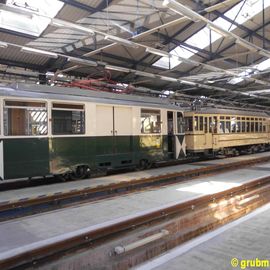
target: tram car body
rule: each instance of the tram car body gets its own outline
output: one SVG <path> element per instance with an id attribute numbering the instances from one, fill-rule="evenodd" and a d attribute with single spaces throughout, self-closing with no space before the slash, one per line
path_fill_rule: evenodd
<path id="1" fill-rule="evenodd" d="M 76 178 L 85 176 L 89 171 L 114 169 L 137 166 L 143 168 L 154 162 L 185 158 L 185 141 L 183 112 L 176 106 L 170 104 L 168 100 L 148 97 L 140 97 L 129 95 L 98 92 L 73 88 L 53 87 L 38 85 L 31 85 L 15 84 L 13 87 L 0 87 L 0 117 L 1 121 L 0 140 L 0 179 L 11 179 L 37 176 L 74 174 Z"/>
<path id="2" fill-rule="evenodd" d="M 187 151 L 189 154 L 198 155 L 237 155 L 240 153 L 251 153 L 265 150 L 269 148 L 269 117 L 266 113 L 246 111 L 219 109 L 215 108 L 204 108 L 198 111 L 185 112 L 185 127 Z"/>

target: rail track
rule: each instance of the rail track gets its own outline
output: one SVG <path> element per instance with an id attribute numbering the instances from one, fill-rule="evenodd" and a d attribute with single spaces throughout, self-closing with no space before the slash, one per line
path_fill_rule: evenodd
<path id="1" fill-rule="evenodd" d="M 262 157 L 224 164 L 213 165 L 202 168 L 198 168 L 185 171 L 169 173 L 161 175 L 148 177 L 148 178 L 135 179 L 131 181 L 126 181 L 93 187 L 88 187 L 80 189 L 74 189 L 64 192 L 59 192 L 52 194 L 45 194 L 34 197 L 24 198 L 17 200 L 4 201 L 0 203 L 0 221 L 3 221 L 15 218 L 53 210 L 72 205 L 72 204 L 99 200 L 111 197 L 138 191 L 144 189 L 163 186 L 180 182 L 186 180 L 205 175 L 220 173 L 229 170 L 234 170 L 250 166 L 259 163 L 270 161 L 270 155 Z"/>
<path id="2" fill-rule="evenodd" d="M 24 269 L 28 267 L 42 267 L 49 263 L 54 264 L 54 269 L 57 269 L 57 262 L 61 261 L 61 265 L 62 269 L 72 269 L 71 264 L 79 265 L 88 262 L 89 269 L 97 269 L 100 265 L 101 259 L 105 270 L 108 265 L 114 269 L 122 270 L 134 266 L 176 246 L 201 234 L 219 227 L 240 217 L 246 214 L 270 201 L 270 176 L 250 181 L 240 186 L 234 187 L 224 191 L 213 194 L 201 196 L 197 198 L 183 202 L 164 206 L 157 209 L 147 211 L 94 226 L 70 233 L 37 242 L 33 244 L 9 251 L 0 254 L 0 269 Z M 75 256 L 74 260 L 70 260 L 70 256 Z M 92 256 L 98 252 L 99 256 Z"/>
<path id="3" fill-rule="evenodd" d="M 48 175 L 49 176 L 18 179 L 10 180 L 0 180 L 0 192 L 5 191 L 14 190 L 32 187 L 44 186 L 57 183 L 68 182 L 74 182 L 79 179 L 66 179 L 60 176 Z M 181 160 L 165 161 L 155 164 L 154 168 L 159 168 L 163 167 L 170 166 L 185 164 L 189 164 L 200 161 L 214 160 L 214 158 L 200 158 L 196 157 L 191 159 Z M 97 171 L 91 174 L 91 178 L 104 176 L 109 175 L 113 175 L 126 172 L 134 171 L 136 169 L 133 167 L 131 168 L 125 168 L 117 170 L 107 171 Z"/>

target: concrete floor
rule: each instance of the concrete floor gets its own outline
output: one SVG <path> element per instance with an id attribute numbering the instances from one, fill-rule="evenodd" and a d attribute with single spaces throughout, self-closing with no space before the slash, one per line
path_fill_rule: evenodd
<path id="1" fill-rule="evenodd" d="M 132 172 L 120 174 L 88 179 L 74 181 L 40 186 L 15 190 L 0 192 L 0 203 L 11 201 L 15 201 L 27 198 L 31 198 L 61 192 L 67 192 L 71 190 L 78 189 L 78 190 L 91 187 L 93 188 L 102 185 L 108 185 L 112 183 L 118 183 L 124 181 L 132 181 L 133 179 L 148 178 L 146 177 L 156 176 L 169 173 L 179 172 L 191 170 L 199 168 L 207 167 L 219 164 L 226 164 L 238 161 L 251 159 L 255 157 L 262 157 L 269 156 L 270 152 L 261 153 L 252 155 L 244 155 L 242 156 L 224 159 L 219 159 L 208 161 L 197 162 L 189 164 L 178 165 L 148 170 L 136 172 Z"/>
<path id="2" fill-rule="evenodd" d="M 96 228 L 96 226 L 101 226 L 110 222 L 116 222 L 120 219 L 127 218 L 134 215 L 171 205 L 207 194 L 216 192 L 240 185 L 251 180 L 269 175 L 270 162 L 264 164 L 221 174 L 188 181 L 172 185 L 165 187 L 113 198 L 93 203 L 87 203 L 50 212 L 0 223 L 0 257 L 22 250 L 30 248 L 34 245 L 42 245 L 50 241 L 68 236 L 70 233 L 74 234 L 79 233 L 83 230 Z"/>
<path id="3" fill-rule="evenodd" d="M 188 270 L 192 269 L 201 270 L 214 270 L 243 269 L 269 269 L 270 267 L 265 268 L 261 267 L 247 267 L 247 262 L 241 260 L 253 260 L 257 258 L 260 260 L 270 260 L 270 236 L 269 232 L 270 216 L 270 204 L 268 204 L 246 216 L 212 232 L 208 233 L 190 241 L 153 260 L 135 268 L 137 270 Z M 238 260 L 238 266 L 233 268 L 230 261 L 235 258 Z"/>

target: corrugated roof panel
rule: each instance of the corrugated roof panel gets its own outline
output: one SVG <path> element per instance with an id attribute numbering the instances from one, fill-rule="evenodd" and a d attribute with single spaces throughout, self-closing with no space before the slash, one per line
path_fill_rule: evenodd
<path id="1" fill-rule="evenodd" d="M 0 59 L 4 60 L 8 60 L 25 63 L 26 64 L 25 66 L 27 69 L 27 64 L 43 65 L 44 64 L 51 58 L 39 55 L 35 55 L 30 53 L 24 53 L 20 51 L 20 49 L 12 47 L 13 48 L 0 49 Z"/>
<path id="2" fill-rule="evenodd" d="M 56 18 L 65 20 L 73 22 L 78 20 L 89 15 L 90 14 L 88 11 L 68 5 L 64 5 L 64 6 L 61 11 L 60 11 L 56 17 Z"/>

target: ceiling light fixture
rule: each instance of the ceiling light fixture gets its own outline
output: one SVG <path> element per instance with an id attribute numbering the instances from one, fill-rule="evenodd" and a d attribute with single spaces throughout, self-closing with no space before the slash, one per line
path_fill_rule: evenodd
<path id="1" fill-rule="evenodd" d="M 165 6 L 169 8 L 175 12 L 186 17 L 191 20 L 195 22 L 199 21 L 200 19 L 200 15 L 187 8 L 176 1 L 174 0 L 164 0 L 163 2 L 163 6 Z"/>
<path id="2" fill-rule="evenodd" d="M 135 43 L 133 42 L 119 37 L 108 35 L 107 35 L 103 38 L 106 40 L 118 43 L 118 44 L 123 45 L 129 47 L 136 48 L 140 47 Z"/>
<path id="3" fill-rule="evenodd" d="M 127 68 L 121 67 L 110 65 L 106 65 L 105 68 L 111 70 L 122 72 L 128 73 L 132 71 L 131 70 Z"/>
<path id="4" fill-rule="evenodd" d="M 79 58 L 73 57 L 69 57 L 67 60 L 70 62 L 77 64 L 83 65 L 96 67 L 98 65 L 97 62 L 89 60 Z"/>
<path id="5" fill-rule="evenodd" d="M 58 27 L 62 27 L 66 28 L 75 29 L 80 31 L 85 32 L 91 35 L 94 35 L 95 33 L 95 31 L 87 27 L 81 26 L 77 24 L 57 19 L 51 19 L 51 24 Z"/>
<path id="6" fill-rule="evenodd" d="M 29 53 L 38 55 L 42 55 L 47 56 L 53 58 L 58 58 L 58 54 L 56 53 L 51 52 L 42 50 L 29 47 L 22 47 L 21 50 L 21 52 Z"/>
<path id="7" fill-rule="evenodd" d="M 156 55 L 164 57 L 168 57 L 169 59 L 170 55 L 168 52 L 167 52 L 157 49 L 149 47 L 148 46 L 145 50 L 145 52 L 151 53 Z"/>

